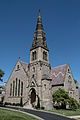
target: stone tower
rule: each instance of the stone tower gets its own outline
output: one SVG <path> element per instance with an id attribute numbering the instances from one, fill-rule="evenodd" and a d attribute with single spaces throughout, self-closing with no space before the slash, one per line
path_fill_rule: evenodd
<path id="1" fill-rule="evenodd" d="M 51 71 L 51 67 L 49 63 L 49 52 L 46 41 L 46 36 L 44 31 L 42 22 L 42 18 L 40 14 L 40 10 L 39 12 L 39 16 L 38 14 L 36 29 L 34 33 L 34 36 L 32 46 L 30 50 L 30 57 L 29 72 L 29 91 L 30 99 L 30 103 L 32 106 L 33 107 L 44 107 L 46 109 L 51 109 L 52 107 L 52 103 L 51 88 L 51 81 L 50 77 Z"/>

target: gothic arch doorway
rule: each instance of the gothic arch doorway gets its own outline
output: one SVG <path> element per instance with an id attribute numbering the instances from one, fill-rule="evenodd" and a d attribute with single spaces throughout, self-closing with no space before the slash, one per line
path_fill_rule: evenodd
<path id="1" fill-rule="evenodd" d="M 29 93 L 30 97 L 30 104 L 31 104 L 33 108 L 40 108 L 40 100 L 38 95 L 37 94 L 35 89 L 33 88 L 30 89 L 30 95 Z"/>
<path id="2" fill-rule="evenodd" d="M 36 90 L 33 88 L 31 88 L 30 91 L 30 102 L 32 105 L 32 107 L 35 107 L 36 97 Z"/>
<path id="3" fill-rule="evenodd" d="M 34 88 L 32 88 L 31 95 L 31 104 L 35 102 L 36 100 L 36 92 Z"/>

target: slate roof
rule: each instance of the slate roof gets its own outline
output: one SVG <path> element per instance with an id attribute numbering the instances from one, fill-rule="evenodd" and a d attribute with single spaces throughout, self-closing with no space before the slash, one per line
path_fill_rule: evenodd
<path id="1" fill-rule="evenodd" d="M 66 64 L 63 64 L 65 65 L 62 65 L 55 67 L 52 69 L 51 68 L 51 73 L 52 85 L 54 86 L 58 85 L 62 85 L 64 82 L 67 69 L 67 67 L 70 65 Z M 27 73 L 28 64 L 24 62 L 20 61 L 21 64 L 25 72 Z"/>
<path id="2" fill-rule="evenodd" d="M 60 85 L 64 83 L 66 73 L 68 65 L 66 64 L 62 65 L 56 67 L 51 70 L 51 72 L 52 84 L 53 86 L 58 85 Z"/>

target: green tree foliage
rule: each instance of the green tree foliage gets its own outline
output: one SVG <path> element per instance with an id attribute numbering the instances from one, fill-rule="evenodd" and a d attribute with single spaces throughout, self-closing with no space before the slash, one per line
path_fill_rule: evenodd
<path id="1" fill-rule="evenodd" d="M 70 97 L 69 100 L 70 108 L 74 110 L 78 108 L 79 108 L 79 104 L 75 99 Z"/>
<path id="2" fill-rule="evenodd" d="M 4 74 L 4 73 L 5 72 L 0 69 L 0 80 L 2 81 L 1 77 L 2 78 Z"/>
<path id="3" fill-rule="evenodd" d="M 66 105 L 69 105 L 69 108 L 74 109 L 78 108 L 78 104 L 76 100 L 73 98 L 69 97 L 68 93 L 63 89 L 59 88 L 52 96 L 53 96 L 53 103 L 54 107 L 64 109 L 66 109 Z"/>

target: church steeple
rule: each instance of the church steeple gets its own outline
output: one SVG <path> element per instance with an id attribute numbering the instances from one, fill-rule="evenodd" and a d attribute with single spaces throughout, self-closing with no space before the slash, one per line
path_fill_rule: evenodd
<path id="1" fill-rule="evenodd" d="M 46 41 L 46 36 L 44 31 L 42 22 L 42 18 L 40 14 L 40 9 L 39 11 L 37 19 L 37 22 L 36 29 L 35 29 L 33 41 L 32 46 L 30 50 L 30 63 L 33 63 L 37 61 L 42 61 L 48 63 L 49 63 L 49 56 L 48 52 L 49 52 Z"/>
<path id="2" fill-rule="evenodd" d="M 40 11 L 39 9 L 39 14 L 37 20 L 36 31 L 40 31 L 41 30 L 42 31 L 43 30 L 42 19 L 41 14 L 40 16 Z"/>
<path id="3" fill-rule="evenodd" d="M 37 19 L 37 23 L 35 33 L 34 31 L 34 36 L 32 45 L 31 50 L 32 50 L 38 47 L 41 47 L 47 50 L 48 50 L 47 44 L 46 41 L 46 36 L 44 31 L 42 22 L 42 18 L 40 14 L 40 9 L 39 12 Z"/>

